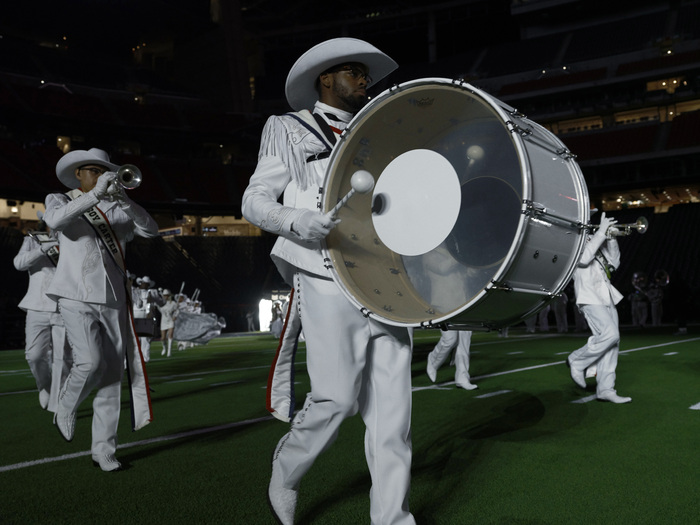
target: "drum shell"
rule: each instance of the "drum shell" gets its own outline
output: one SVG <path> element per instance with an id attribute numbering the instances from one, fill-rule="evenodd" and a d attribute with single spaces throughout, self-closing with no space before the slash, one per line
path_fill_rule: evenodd
<path id="1" fill-rule="evenodd" d="M 388 162 L 412 148 L 428 148 L 450 158 L 461 179 L 463 197 L 460 218 L 444 243 L 428 254 L 417 257 L 399 255 L 386 247 L 372 226 L 372 205 L 377 206 L 371 195 L 355 195 L 339 213 L 340 224 L 325 241 L 324 252 L 334 278 L 349 299 L 367 315 L 387 323 L 413 327 L 439 325 L 477 329 L 509 326 L 534 314 L 564 289 L 571 277 L 583 249 L 585 237 L 581 224 L 587 224 L 590 206 L 584 179 L 572 155 L 553 134 L 471 85 L 446 79 L 421 79 L 390 89 L 378 96 L 353 119 L 332 154 L 324 183 L 323 209 L 327 211 L 349 190 L 351 173 L 363 168 L 379 179 Z M 468 155 L 455 155 L 455 149 L 465 150 L 471 141 L 478 141 L 487 151 L 475 170 Z M 433 279 L 429 293 L 421 281 L 432 279 L 433 269 L 450 260 L 457 271 L 450 277 Z M 461 287 L 467 288 L 464 298 L 436 308 L 442 297 Z M 455 257 L 454 245 L 471 246 Z M 489 249 L 490 237 L 500 237 L 493 249 Z"/>
<path id="2" fill-rule="evenodd" d="M 134 326 L 136 335 L 143 337 L 154 337 L 158 335 L 157 323 L 155 318 L 134 318 Z"/>

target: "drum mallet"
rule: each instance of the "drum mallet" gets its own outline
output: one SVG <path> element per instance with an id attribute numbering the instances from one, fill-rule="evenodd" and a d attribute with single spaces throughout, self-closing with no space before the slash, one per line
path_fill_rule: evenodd
<path id="1" fill-rule="evenodd" d="M 341 207 L 342 208 L 354 194 L 355 192 L 364 194 L 370 192 L 374 187 L 375 182 L 373 176 L 368 171 L 360 170 L 353 174 L 350 181 L 351 189 L 325 216 L 332 220 Z"/>

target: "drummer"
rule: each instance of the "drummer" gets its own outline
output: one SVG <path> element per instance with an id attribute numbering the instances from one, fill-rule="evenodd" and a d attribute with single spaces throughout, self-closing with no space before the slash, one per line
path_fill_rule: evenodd
<path id="1" fill-rule="evenodd" d="M 257 226 L 278 236 L 271 255 L 283 277 L 298 295 L 298 312 L 304 327 L 311 390 L 287 433 L 279 442 L 274 452 L 268 494 L 272 511 L 282 524 L 293 523 L 299 484 L 318 456 L 333 443 L 343 420 L 359 411 L 366 425 L 366 456 L 371 476 L 370 508 L 371 522 L 386 524 L 414 524 L 415 520 L 408 508 L 411 459 L 410 417 L 411 413 L 411 342 L 408 328 L 386 325 L 365 316 L 347 299 L 325 266 L 320 243 L 335 226 L 335 221 L 320 212 L 320 192 L 332 148 L 350 120 L 368 102 L 367 87 L 393 71 L 398 65 L 391 58 L 367 42 L 351 38 L 337 38 L 320 43 L 303 54 L 292 67 L 286 81 L 286 99 L 295 112 L 269 118 L 263 130 L 258 164 L 243 197 L 242 208 L 244 217 Z M 278 368 L 293 366 L 293 359 L 279 356 L 273 365 L 275 375 L 282 373 Z M 293 388 L 293 381 L 287 381 L 288 388 Z M 277 202 L 283 194 L 283 205 Z"/>

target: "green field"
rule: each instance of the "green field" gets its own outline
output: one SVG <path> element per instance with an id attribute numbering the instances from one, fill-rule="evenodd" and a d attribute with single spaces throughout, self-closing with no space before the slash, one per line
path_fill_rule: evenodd
<path id="1" fill-rule="evenodd" d="M 674 336 L 672 327 L 641 331 L 623 330 L 617 380 L 618 393 L 634 398 L 631 404 L 617 405 L 590 400 L 594 393 L 592 379 L 586 392 L 575 387 L 564 364 L 565 355 L 584 344 L 585 334 L 528 334 L 514 328 L 507 339 L 490 332 L 473 334 L 471 374 L 479 389 L 468 392 L 454 387 L 454 369 L 446 365 L 438 371 L 438 384 L 432 384 L 425 373 L 426 356 L 439 337 L 438 330 L 417 330 L 413 364 L 413 448 L 411 509 L 420 525 L 456 524 L 550 525 L 573 524 L 699 524 L 700 517 L 700 336 Z M 107 474 L 92 466 L 89 452 L 91 411 L 90 399 L 80 407 L 74 442 L 65 443 L 52 423 L 52 414 L 39 408 L 38 397 L 22 351 L 0 351 L 0 524 L 273 524 L 266 500 L 270 453 L 288 425 L 270 417 L 265 409 L 265 385 L 276 342 L 270 335 L 215 338 L 208 345 L 175 352 L 169 359 L 160 356 L 160 343 L 153 343 L 149 372 L 155 420 L 139 432 L 131 432 L 127 389 L 123 397 L 118 456 L 127 470 Z M 334 446 L 321 456 L 301 484 L 297 524 L 369 524 L 369 477 L 364 458 L 362 420 L 357 416 L 346 421 Z M 303 344 L 298 352 L 297 399 L 302 399 L 308 389 Z"/>

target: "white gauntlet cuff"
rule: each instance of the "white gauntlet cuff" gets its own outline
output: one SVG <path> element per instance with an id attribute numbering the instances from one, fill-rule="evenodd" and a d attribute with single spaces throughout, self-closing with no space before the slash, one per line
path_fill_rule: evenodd
<path id="1" fill-rule="evenodd" d="M 268 213 L 266 218 L 261 223 L 260 227 L 263 229 L 272 233 L 285 232 L 289 232 L 292 219 L 298 215 L 294 212 L 299 211 L 290 207 L 282 206 L 275 208 Z"/>

